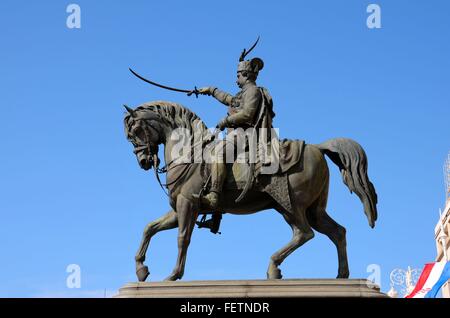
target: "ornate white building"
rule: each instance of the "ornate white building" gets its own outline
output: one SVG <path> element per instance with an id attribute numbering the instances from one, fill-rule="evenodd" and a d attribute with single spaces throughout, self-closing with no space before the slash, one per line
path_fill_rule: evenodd
<path id="1" fill-rule="evenodd" d="M 446 204 L 444 210 L 440 210 L 440 217 L 434 229 L 437 253 L 436 262 L 446 261 L 446 262 L 450 261 L 450 151 L 444 166 L 444 175 L 446 190 Z M 413 290 L 414 286 L 417 282 L 418 276 L 418 269 L 411 269 L 409 266 L 407 270 L 399 269 L 395 269 L 390 273 L 391 288 L 386 295 L 396 299 L 399 295 L 398 291 L 394 287 L 394 285 L 398 285 L 402 287 L 402 294 L 408 294 Z M 450 298 L 450 279 L 441 287 L 442 297 L 446 298 Z M 415 274 L 416 278 L 413 280 Z"/>

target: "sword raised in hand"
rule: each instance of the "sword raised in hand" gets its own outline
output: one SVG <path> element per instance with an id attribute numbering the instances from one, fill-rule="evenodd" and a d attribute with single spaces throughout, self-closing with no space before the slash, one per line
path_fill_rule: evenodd
<path id="1" fill-rule="evenodd" d="M 157 83 L 147 79 L 143 77 L 134 71 L 130 68 L 129 67 L 130 72 L 138 78 L 152 85 L 165 89 L 178 92 L 187 93 L 187 96 L 191 96 L 193 93 L 198 99 L 198 95 L 201 94 L 198 90 L 196 86 L 195 86 L 193 90 L 179 89 Z"/>

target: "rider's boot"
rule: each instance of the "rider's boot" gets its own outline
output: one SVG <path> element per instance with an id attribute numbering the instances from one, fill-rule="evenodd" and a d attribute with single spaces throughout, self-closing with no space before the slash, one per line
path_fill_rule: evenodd
<path id="1" fill-rule="evenodd" d="M 222 191 L 223 183 L 226 177 L 226 168 L 225 163 L 216 162 L 212 165 L 211 174 L 211 187 L 209 193 L 204 196 L 197 195 L 193 195 L 194 198 L 200 199 L 202 206 L 215 210 L 218 208 L 220 200 L 220 194 Z"/>

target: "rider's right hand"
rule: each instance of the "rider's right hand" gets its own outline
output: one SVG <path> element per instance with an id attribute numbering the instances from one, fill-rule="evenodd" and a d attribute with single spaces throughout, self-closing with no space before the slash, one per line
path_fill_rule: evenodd
<path id="1" fill-rule="evenodd" d="M 198 88 L 198 93 L 204 95 L 208 95 L 209 97 L 212 93 L 213 88 L 211 87 L 204 87 L 199 89 Z"/>

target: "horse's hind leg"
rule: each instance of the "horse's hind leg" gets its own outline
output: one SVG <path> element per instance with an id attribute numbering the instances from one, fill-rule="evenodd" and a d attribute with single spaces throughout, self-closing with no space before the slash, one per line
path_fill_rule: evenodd
<path id="1" fill-rule="evenodd" d="M 338 259 L 339 265 L 337 278 L 349 278 L 349 271 L 347 255 L 346 244 L 346 229 L 330 217 L 325 210 L 326 200 L 325 198 L 325 203 L 321 202 L 316 206 L 309 208 L 307 214 L 308 220 L 310 225 L 317 231 L 328 236 L 330 240 L 334 243 L 337 249 Z"/>
<path id="2" fill-rule="evenodd" d="M 281 279 L 282 277 L 280 269 L 278 267 L 285 259 L 287 257 L 299 247 L 309 240 L 315 236 L 309 225 L 306 219 L 305 213 L 304 209 L 299 208 L 295 208 L 297 213 L 293 216 L 292 213 L 288 212 L 281 208 L 276 210 L 278 210 L 282 215 L 286 221 L 292 228 L 293 234 L 291 241 L 285 246 L 272 255 L 269 265 L 267 273 L 267 279 Z"/>
<path id="3" fill-rule="evenodd" d="M 143 264 L 145 260 L 145 256 L 152 236 L 161 231 L 171 229 L 177 227 L 178 223 L 177 216 L 176 212 L 172 210 L 158 219 L 148 224 L 145 228 L 143 235 L 142 240 L 137 253 L 135 257 L 136 265 L 136 274 L 140 282 L 141 281 L 145 281 L 149 274 L 148 267 Z"/>

